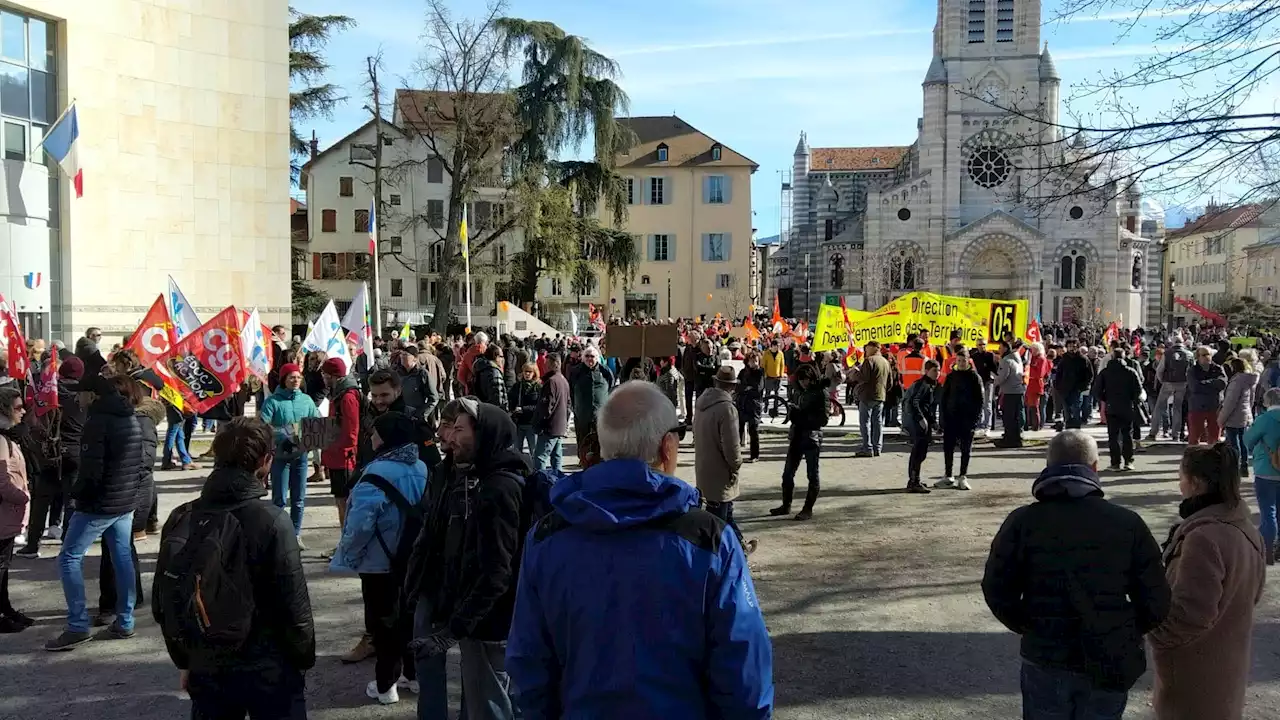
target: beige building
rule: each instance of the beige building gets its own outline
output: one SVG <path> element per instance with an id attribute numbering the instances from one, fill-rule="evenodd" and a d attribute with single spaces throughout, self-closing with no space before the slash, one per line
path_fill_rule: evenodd
<path id="1" fill-rule="evenodd" d="M 0 101 L 6 192 L 0 206 L 7 222 L 0 229 L 7 250 L 0 254 L 0 291 L 16 303 L 29 335 L 75 340 L 90 324 L 102 327 L 111 343 L 133 330 L 172 274 L 203 320 L 230 304 L 258 308 L 265 323 L 287 322 L 290 304 L 288 222 L 289 155 L 288 6 L 287 1 L 168 3 L 145 0 L 6 0 L 0 11 L 0 64 L 6 80 Z M 35 147 L 48 128 L 74 101 L 79 132 L 76 148 L 84 179 L 84 196 L 78 199 L 57 166 Z"/>
<path id="2" fill-rule="evenodd" d="M 1245 248 L 1246 285 L 1245 294 L 1261 302 L 1274 305 L 1280 304 L 1280 230 L 1272 228 L 1264 232 L 1265 236 L 1260 242 Z"/>
<path id="3" fill-rule="evenodd" d="M 1262 287 L 1262 296 L 1250 291 L 1250 268 L 1246 248 L 1257 245 L 1280 229 L 1280 209 L 1267 205 L 1252 204 L 1233 207 L 1209 206 L 1202 217 L 1182 228 L 1168 231 L 1165 257 L 1167 276 L 1172 279 L 1173 294 L 1215 312 L 1245 294 L 1266 302 L 1266 287 L 1280 288 L 1277 284 L 1267 285 L 1261 272 L 1262 256 L 1255 254 L 1259 264 L 1258 277 L 1251 282 L 1254 288 Z M 1195 312 L 1178 303 L 1174 309 L 1175 322 L 1190 322 L 1200 318 Z"/>
<path id="4" fill-rule="evenodd" d="M 626 118 L 623 122 L 637 135 L 637 144 L 616 162 L 627 186 L 629 202 L 626 230 L 638 239 L 641 262 L 634 278 L 613 283 L 601 273 L 596 287 L 580 298 L 571 290 L 568 278 L 543 278 L 540 296 L 554 317 L 566 308 L 593 303 L 610 315 L 665 317 L 688 317 L 701 314 L 745 315 L 751 302 L 750 270 L 752 249 L 751 177 L 759 165 L 675 116 Z"/>

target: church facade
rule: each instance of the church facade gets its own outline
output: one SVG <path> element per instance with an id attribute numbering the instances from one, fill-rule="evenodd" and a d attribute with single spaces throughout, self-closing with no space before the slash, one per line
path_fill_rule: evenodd
<path id="1" fill-rule="evenodd" d="M 803 132 L 794 154 L 790 230 L 775 265 L 779 287 L 791 287 L 794 315 L 814 315 L 824 296 L 845 295 L 871 310 L 898 296 L 918 289 L 950 295 L 1007 299 L 1026 298 L 1044 321 L 1121 320 L 1130 327 L 1147 323 L 1151 295 L 1160 296 L 1160 274 L 1148 272 L 1148 255 L 1163 236 L 1163 218 L 1146 216 L 1138 183 L 1118 184 L 1107 175 L 1105 162 L 1082 166 L 1069 160 L 1082 149 L 1057 128 L 1061 79 L 1048 50 L 1040 45 L 1040 0 L 939 0 L 931 63 L 922 85 L 923 107 L 915 142 L 905 147 L 811 148 Z"/>

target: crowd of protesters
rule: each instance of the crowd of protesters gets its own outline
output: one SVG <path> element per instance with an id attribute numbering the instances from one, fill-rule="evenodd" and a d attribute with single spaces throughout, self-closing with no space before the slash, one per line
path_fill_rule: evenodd
<path id="1" fill-rule="evenodd" d="M 853 353 L 813 353 L 805 338 L 767 331 L 748 338 L 721 322 L 680 321 L 675 354 L 650 358 L 615 358 L 604 340 L 476 334 L 376 341 L 374 353 L 355 364 L 303 351 L 282 326 L 274 329 L 272 370 L 265 384 L 248 383 L 201 418 L 157 400 L 161 384 L 128 350 L 103 356 L 95 328 L 71 351 L 32 347 L 36 367 L 60 355 L 58 412 L 34 421 L 18 388 L 0 386 L 0 632 L 23 632 L 32 621 L 8 602 L 9 565 L 14 554 L 38 560 L 41 542 L 55 541 L 67 609 L 66 629 L 44 646 L 55 652 L 134 636 L 134 611 L 148 599 L 197 717 L 306 717 L 305 674 L 316 660 L 314 621 L 302 561 L 307 481 L 326 482 L 339 514 L 340 540 L 324 552 L 331 571 L 359 576 L 364 627 L 343 662 L 374 661 L 364 695 L 385 705 L 416 694 L 420 719 L 449 717 L 445 656 L 455 646 L 462 657 L 462 701 L 466 717 L 770 717 L 773 709 L 772 650 L 746 560 L 758 543 L 745 538 L 733 514 L 742 467 L 760 458 L 759 425 L 780 412 L 788 425 L 779 504 L 768 513 L 807 522 L 816 514 L 824 433 L 842 386 L 859 416 L 862 458 L 884 454 L 885 428 L 900 427 L 908 442 L 906 492 L 970 488 L 968 469 L 976 433 L 989 428 L 997 448 L 1021 448 L 1025 431 L 1054 428 L 1045 469 L 1030 489 L 1035 502 L 1012 513 L 994 540 L 982 587 L 994 616 L 1022 638 L 1024 717 L 1120 717 L 1151 646 L 1158 718 L 1238 717 L 1242 714 L 1255 606 L 1275 555 L 1280 477 L 1280 341 L 1260 332 L 1243 348 L 1209 327 L 1166 333 L 1044 325 L 1038 343 L 1007 336 L 974 345 L 913 335 L 900 345 L 869 344 Z M 1179 473 L 1183 518 L 1162 548 L 1138 516 L 1105 500 L 1097 444 L 1080 430 L 1095 414 L 1107 427 L 1110 470 L 1129 470 L 1144 439 L 1188 442 Z M 189 443 L 199 421 L 214 432 L 211 470 L 198 499 L 175 509 L 160 528 L 152 469 L 195 469 Z M 87 549 L 103 538 L 98 613 L 88 610 L 82 566 Z M 150 594 L 143 587 L 135 542 L 157 532 L 163 541 Z M 681 439 L 694 436 L 694 485 L 674 477 Z M 930 484 L 922 471 L 935 435 L 942 437 L 945 472 Z M 1252 470 L 1262 522 L 1253 528 L 1239 486 Z M 324 416 L 330 428 L 319 448 L 308 446 L 303 422 Z M 794 509 L 795 477 L 803 461 L 808 481 L 802 505 Z M 580 472 L 565 474 L 563 453 L 572 438 Z"/>

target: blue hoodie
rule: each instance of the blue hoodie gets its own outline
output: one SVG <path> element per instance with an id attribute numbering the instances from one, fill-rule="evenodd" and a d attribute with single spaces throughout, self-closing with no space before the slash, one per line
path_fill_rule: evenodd
<path id="1" fill-rule="evenodd" d="M 419 458 L 416 444 L 409 444 L 391 448 L 385 448 L 365 468 L 350 493 L 347 503 L 347 514 L 338 545 L 330 564 L 331 571 L 371 574 L 391 572 L 391 559 L 383 548 L 382 543 L 394 554 L 399 547 L 405 519 L 399 509 L 387 495 L 370 482 L 362 481 L 369 476 L 376 475 L 384 478 L 403 495 L 411 505 L 418 505 L 425 491 L 428 473 L 426 466 Z M 380 533 L 383 542 L 377 541 Z"/>
<path id="2" fill-rule="evenodd" d="M 551 491 L 551 502 L 557 512 L 536 525 L 527 540 L 507 649 L 507 666 L 526 719 L 633 719 L 770 718 L 773 706 L 772 649 L 743 552 L 731 528 L 699 508 L 699 493 L 683 481 L 658 472 L 635 460 L 611 460 L 558 481 Z"/>

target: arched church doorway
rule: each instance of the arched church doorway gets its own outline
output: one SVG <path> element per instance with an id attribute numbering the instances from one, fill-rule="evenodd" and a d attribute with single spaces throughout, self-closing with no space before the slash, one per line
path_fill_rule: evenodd
<path id="1" fill-rule="evenodd" d="M 1026 297 L 1030 287 L 1033 270 L 1033 263 L 1030 254 L 1022 243 L 1008 235 L 989 235 L 978 239 L 968 245 L 962 254 L 958 272 L 965 285 L 965 294 L 975 298 L 1009 300 Z"/>

